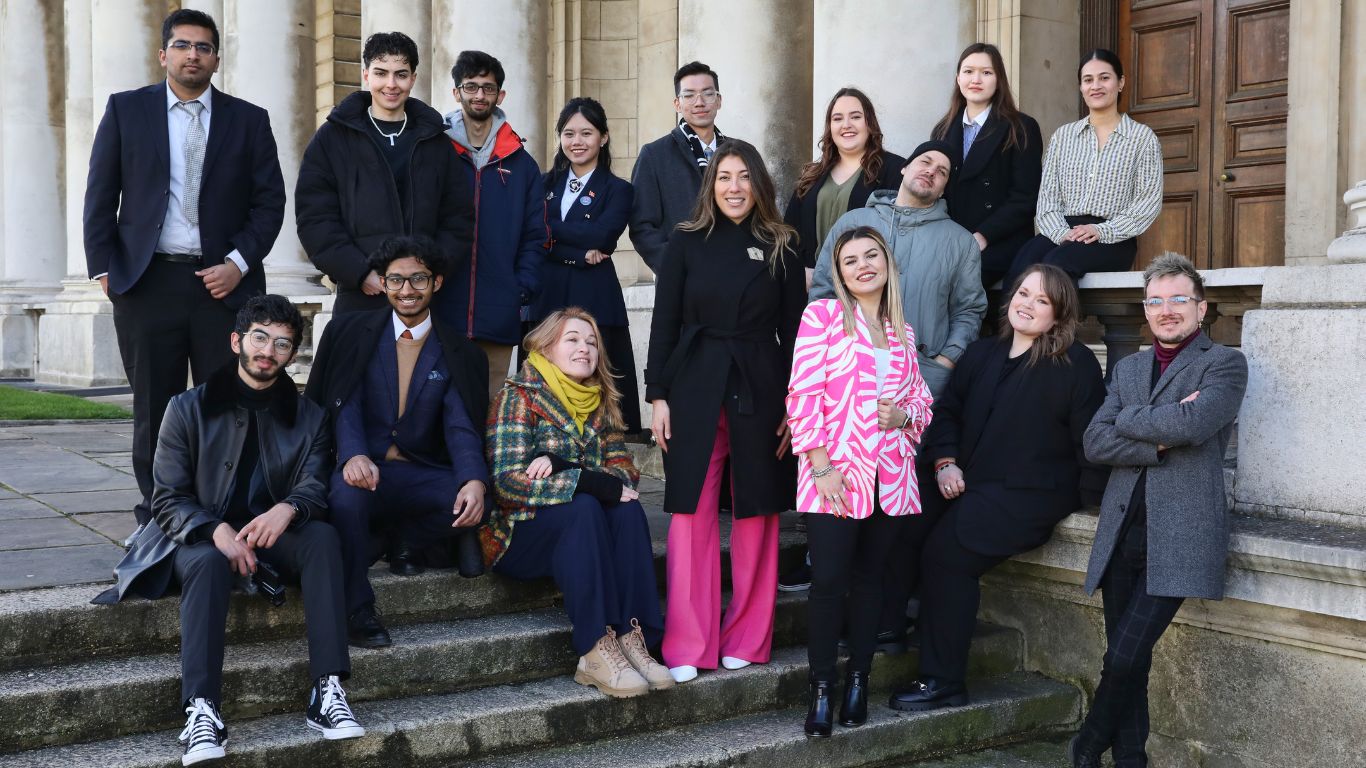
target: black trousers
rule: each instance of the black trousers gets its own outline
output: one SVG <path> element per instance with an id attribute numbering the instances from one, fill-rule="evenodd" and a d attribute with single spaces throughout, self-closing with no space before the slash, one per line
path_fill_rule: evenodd
<path id="1" fill-rule="evenodd" d="M 877 509 L 870 517 L 863 519 L 841 518 L 825 513 L 811 513 L 806 516 L 812 578 L 807 604 L 808 616 L 808 656 L 811 679 L 833 681 L 836 674 L 839 635 L 842 627 L 847 627 L 850 652 L 849 672 L 870 672 L 882 602 L 883 577 L 887 561 L 894 551 L 899 532 L 917 516 L 890 516 Z"/>
<path id="2" fill-rule="evenodd" d="M 957 526 L 959 505 L 955 503 L 940 520 L 928 538 L 922 553 L 918 626 L 920 631 L 920 677 L 955 683 L 965 683 L 971 642 L 981 597 L 980 577 L 1006 560 L 1007 556 L 982 555 L 965 547 L 959 541 Z M 972 501 L 966 497 L 959 504 Z"/>
<path id="3" fill-rule="evenodd" d="M 1098 242 L 1086 244 L 1072 241 L 1056 244 L 1045 235 L 1037 235 L 1022 246 L 1003 279 L 1003 291 L 1008 291 L 1015 279 L 1031 265 L 1037 263 L 1051 264 L 1060 267 L 1072 277 L 1074 283 L 1090 272 L 1116 272 L 1129 270 L 1133 263 L 1137 249 L 1136 237 L 1108 244 Z M 1101 222 L 1094 217 L 1068 217 L 1067 222 L 1072 225 Z"/>
<path id="4" fill-rule="evenodd" d="M 1102 672 L 1091 709 L 1080 729 L 1083 746 L 1098 752 L 1110 747 L 1117 768 L 1140 768 L 1148 764 L 1145 748 L 1149 732 L 1148 684 L 1153 648 L 1172 621 L 1185 599 L 1148 595 L 1146 579 L 1146 526 L 1134 525 L 1129 528 L 1112 557 L 1101 582 L 1107 641 Z"/>
<path id="5" fill-rule="evenodd" d="M 917 457 L 916 468 L 922 514 L 907 517 L 907 522 L 900 526 L 893 549 L 884 566 L 882 609 L 878 625 L 879 632 L 904 631 L 907 625 L 906 611 L 908 602 L 919 586 L 920 556 L 927 538 L 948 506 L 936 485 L 932 463 L 922 457 Z"/>
<path id="6" fill-rule="evenodd" d="M 256 557 L 301 582 L 312 679 L 333 674 L 349 677 L 350 665 L 343 601 L 340 547 L 336 531 L 326 523 L 311 520 L 294 530 L 287 530 L 270 549 L 255 549 Z M 180 621 L 181 627 L 182 703 L 201 697 L 222 705 L 222 675 L 228 602 L 234 579 L 229 562 L 210 541 L 179 547 L 174 554 L 174 574 L 181 587 Z M 300 599 L 296 591 L 286 599 Z"/>
<path id="7" fill-rule="evenodd" d="M 381 461 L 375 462 L 379 471 L 379 483 L 375 492 L 345 484 L 340 468 L 332 474 L 329 493 L 329 519 L 340 535 L 347 615 L 375 603 L 375 596 L 368 578 L 368 570 L 381 554 L 374 533 L 392 534 L 417 550 L 435 541 L 447 540 L 456 535 L 477 535 L 477 528 L 452 528 L 454 501 L 459 489 L 453 471 L 404 461 Z"/>
<path id="8" fill-rule="evenodd" d="M 229 343 L 235 320 L 235 311 L 211 297 L 193 265 L 153 260 L 135 286 L 128 292 L 110 297 L 121 359 L 133 393 L 134 431 L 132 449 L 132 466 L 143 499 L 134 510 L 139 525 L 151 519 L 150 502 L 153 488 L 152 461 L 162 419 L 169 400 L 186 389 L 187 369 L 196 385 L 203 383 L 211 373 L 235 359 Z"/>

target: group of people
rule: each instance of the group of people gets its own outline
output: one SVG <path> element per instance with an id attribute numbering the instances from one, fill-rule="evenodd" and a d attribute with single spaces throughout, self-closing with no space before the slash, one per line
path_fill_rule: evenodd
<path id="1" fill-rule="evenodd" d="M 560 147 L 544 175 L 503 114 L 504 69 L 493 55 L 465 50 L 451 68 L 457 109 L 444 117 L 410 95 L 420 60 L 416 44 L 402 32 L 378 33 L 364 41 L 362 89 L 339 102 L 306 148 L 294 193 L 299 241 L 338 292 L 302 397 L 285 371 L 303 344 L 304 320 L 285 298 L 265 293 L 264 261 L 282 224 L 285 191 L 266 112 L 210 86 L 221 56 L 218 28 L 206 13 L 179 9 L 164 20 L 160 55 L 167 81 L 111 97 L 93 146 L 84 222 L 88 267 L 112 301 L 121 354 L 135 395 L 134 468 L 143 496 L 129 550 L 102 602 L 181 591 L 184 765 L 223 756 L 222 665 L 228 594 L 238 582 L 277 596 L 279 577 L 301 584 L 313 681 L 305 721 L 328 739 L 365 733 L 346 700 L 349 648 L 391 645 L 368 574 L 382 556 L 400 577 L 452 565 L 465 577 L 554 578 L 573 626 L 577 681 L 614 696 L 633 696 L 770 659 L 778 569 L 778 512 L 804 511 L 810 551 L 808 736 L 831 734 L 840 636 L 850 648 L 838 721 L 851 728 L 867 721 L 870 660 L 885 635 L 904 635 L 906 598 L 918 587 L 921 675 L 889 703 L 910 710 L 965 704 L 967 657 L 982 574 L 1009 557 L 1044 543 L 1057 521 L 1105 490 L 1087 589 L 1103 588 L 1109 649 L 1093 709 L 1072 747 L 1074 765 L 1095 765 L 1108 748 L 1122 765 L 1144 765 L 1150 650 L 1185 597 L 1219 597 L 1224 547 L 1221 459 L 1246 377 L 1242 357 L 1199 333 L 1205 307 L 1200 275 L 1183 256 L 1162 255 L 1145 272 L 1145 310 L 1157 344 L 1117 365 L 1107 394 L 1095 356 L 1077 340 L 1079 278 L 1089 270 L 1127 270 L 1161 203 L 1161 152 L 1151 131 L 1116 110 L 1123 68 L 1108 50 L 1085 56 L 1077 75 L 1090 115 L 1056 130 L 1046 156 L 1037 122 L 1016 110 L 998 50 L 976 43 L 961 55 L 950 107 L 929 138 L 904 159 L 885 150 L 872 102 L 854 87 L 830 99 L 818 159 L 803 170 L 785 210 L 758 149 L 718 131 L 719 75 L 695 61 L 674 74 L 677 128 L 641 148 L 630 183 L 612 174 L 608 116 L 593 98 L 571 98 L 555 122 Z M 643 429 L 625 306 L 611 257 L 626 230 L 635 249 L 658 276 L 643 388 L 667 477 L 667 601 L 660 611 L 649 533 L 627 441 Z M 722 612 L 720 516 L 730 509 L 731 600 Z M 199 386 L 177 395 L 188 371 Z"/>

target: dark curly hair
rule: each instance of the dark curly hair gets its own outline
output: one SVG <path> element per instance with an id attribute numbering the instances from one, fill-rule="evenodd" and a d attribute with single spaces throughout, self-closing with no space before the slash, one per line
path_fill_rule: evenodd
<path id="1" fill-rule="evenodd" d="M 304 323 L 301 313 L 286 297 L 274 294 L 264 294 L 252 297 L 237 313 L 234 330 L 240 336 L 244 336 L 250 329 L 253 324 L 281 324 L 289 326 L 296 347 L 302 342 Z"/>
<path id="2" fill-rule="evenodd" d="M 391 263 L 402 258 L 411 257 L 417 259 L 435 275 L 445 275 L 449 267 L 449 260 L 445 253 L 430 239 L 422 236 L 395 236 L 386 239 L 368 259 L 368 265 L 377 275 L 384 277 Z"/>

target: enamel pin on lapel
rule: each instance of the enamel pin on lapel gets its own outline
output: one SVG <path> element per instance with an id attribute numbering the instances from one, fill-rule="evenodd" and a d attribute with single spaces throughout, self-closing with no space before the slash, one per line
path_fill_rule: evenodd
<path id="1" fill-rule="evenodd" d="M 749 247 L 747 250 L 748 255 L 751 260 L 760 261 L 764 261 L 764 254 L 762 250 L 756 247 Z"/>

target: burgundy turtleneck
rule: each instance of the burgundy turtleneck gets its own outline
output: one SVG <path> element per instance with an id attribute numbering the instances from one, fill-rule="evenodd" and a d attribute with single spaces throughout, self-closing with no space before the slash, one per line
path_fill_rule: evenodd
<path id="1" fill-rule="evenodd" d="M 1159 342 L 1154 344 L 1153 349 L 1156 361 L 1159 367 L 1159 376 L 1163 374 L 1172 361 L 1202 333 L 1198 328 L 1197 330 L 1177 345 L 1169 348 L 1164 346 Z"/>

